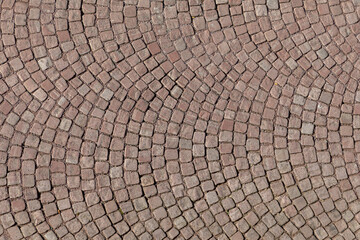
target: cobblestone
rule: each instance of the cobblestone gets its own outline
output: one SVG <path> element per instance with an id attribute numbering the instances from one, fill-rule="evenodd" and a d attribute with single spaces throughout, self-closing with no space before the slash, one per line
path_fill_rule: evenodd
<path id="1" fill-rule="evenodd" d="M 359 239 L 359 133 L 360 123 L 359 48 L 360 30 L 359 26 L 360 0 L 329 1 L 299 0 L 169 0 L 165 1 L 145 0 L 28 1 L 0 0 L 0 239 L 273 239 Z"/>

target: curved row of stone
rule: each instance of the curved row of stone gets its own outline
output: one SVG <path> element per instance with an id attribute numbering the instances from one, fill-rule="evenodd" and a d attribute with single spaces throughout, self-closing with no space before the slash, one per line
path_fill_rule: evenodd
<path id="1" fill-rule="evenodd" d="M 357 52 L 358 16 L 351 1 L 316 4 L 312 1 L 284 3 L 269 0 L 267 5 L 244 1 L 167 1 L 141 1 L 83 1 L 32 1 L 28 3 L 5 1 L 1 5 L 2 58 L 0 72 L 3 77 L 1 104 L 1 140 L 3 186 L 1 190 L 1 221 L 5 238 L 117 239 L 121 237 L 125 239 L 203 239 L 310 238 L 343 237 L 348 240 L 357 236 L 358 171 L 356 143 L 357 115 Z"/>

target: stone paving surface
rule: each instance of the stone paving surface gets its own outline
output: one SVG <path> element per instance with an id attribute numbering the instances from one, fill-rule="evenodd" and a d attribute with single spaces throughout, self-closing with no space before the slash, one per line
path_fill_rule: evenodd
<path id="1" fill-rule="evenodd" d="M 360 147 L 360 0 L 354 0 L 57 0 L 0 0 L 0 239 L 78 239 L 141 239 L 213 240 L 218 239 L 360 239 L 360 175 L 359 171 Z"/>

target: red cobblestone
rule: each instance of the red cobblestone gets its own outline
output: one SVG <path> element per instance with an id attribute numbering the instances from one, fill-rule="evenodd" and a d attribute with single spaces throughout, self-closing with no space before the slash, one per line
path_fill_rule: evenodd
<path id="1" fill-rule="evenodd" d="M 358 133 L 360 128 L 360 95 L 358 80 L 359 29 L 358 15 L 360 4 L 359 0 L 329 1 L 229 0 L 129 1 L 24 1 L 4 0 L 0 6 L 0 179 L 0 239 L 315 239 L 360 239 L 357 227 L 360 219 L 357 208 L 359 179 L 358 153 L 360 149 Z"/>

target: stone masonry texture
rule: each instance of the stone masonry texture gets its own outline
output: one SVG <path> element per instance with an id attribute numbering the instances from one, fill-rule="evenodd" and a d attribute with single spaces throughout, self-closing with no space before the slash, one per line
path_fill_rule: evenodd
<path id="1" fill-rule="evenodd" d="M 151 240 L 240 240 L 244 239 L 319 240 L 328 239 L 343 240 L 360 239 L 360 0 L 0 0 L 0 240 Z"/>

